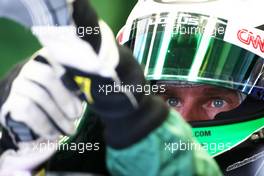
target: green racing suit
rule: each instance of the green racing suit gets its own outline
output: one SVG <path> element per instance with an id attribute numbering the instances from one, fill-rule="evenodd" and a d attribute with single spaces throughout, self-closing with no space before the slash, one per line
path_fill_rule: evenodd
<path id="1" fill-rule="evenodd" d="M 68 138 L 64 138 L 61 145 L 78 143 L 89 144 L 89 146 L 99 143 L 99 151 L 98 148 L 89 147 L 80 151 L 80 148 L 72 147 L 77 150 L 65 149 L 59 150 L 52 159 L 48 162 L 48 170 L 57 171 L 77 171 L 97 173 L 102 174 L 121 175 L 186 175 L 215 176 L 222 175 L 215 161 L 202 149 L 198 147 L 199 145 L 194 138 L 192 134 L 191 128 L 181 117 L 177 112 L 171 109 L 166 121 L 158 128 L 153 131 L 143 139 L 137 143 L 127 148 L 119 150 L 108 147 L 105 147 L 104 138 L 104 127 L 99 119 L 87 108 L 86 112 L 80 120 L 78 125 L 76 134 Z M 190 148 L 191 144 L 195 144 L 196 147 Z"/>

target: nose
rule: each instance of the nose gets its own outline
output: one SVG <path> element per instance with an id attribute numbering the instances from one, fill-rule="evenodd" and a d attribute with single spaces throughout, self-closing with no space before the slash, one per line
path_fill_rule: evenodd
<path id="1" fill-rule="evenodd" d="M 186 103 L 178 110 L 179 112 L 185 120 L 189 122 L 194 121 L 200 121 L 209 120 L 211 119 L 208 115 L 204 108 L 200 105 L 198 105 L 194 103 Z"/>

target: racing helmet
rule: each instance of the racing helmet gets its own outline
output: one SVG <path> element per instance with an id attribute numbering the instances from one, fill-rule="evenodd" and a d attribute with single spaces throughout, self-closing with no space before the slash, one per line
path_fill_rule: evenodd
<path id="1" fill-rule="evenodd" d="M 34 1 L 28 0 L 1 0 L 0 3 L 0 17 L 2 18 L 4 17 L 20 23 L 29 28 L 33 26 L 44 25 L 57 26 L 68 25 L 72 23 L 73 22 L 71 18 L 72 4 L 73 0 L 38 0 Z"/>
<path id="2" fill-rule="evenodd" d="M 186 82 L 190 84 L 202 84 L 215 86 L 237 91 L 246 97 L 244 101 L 235 109 L 217 114 L 213 120 L 189 122 L 193 128 L 193 133 L 211 156 L 217 156 L 234 148 L 245 141 L 257 132 L 264 128 L 264 41 L 264 22 L 262 18 L 262 8 L 264 4 L 263 0 L 154 0 L 139 0 L 129 16 L 125 25 L 118 34 L 117 39 L 119 43 L 128 47 L 132 50 L 135 57 L 143 68 L 146 79 L 153 82 L 157 81 Z M 216 148 L 209 147 L 216 144 Z"/>
<path id="3" fill-rule="evenodd" d="M 1 41 L 0 46 L 1 52 L 6 54 L 0 57 L 9 58 L 4 60 L 4 64 L 1 64 L 0 68 L 0 77 L 4 75 L 13 65 L 29 57 L 38 50 L 43 47 L 49 47 L 50 52 L 56 53 L 56 49 L 50 50 L 56 46 L 61 50 L 64 48 L 57 45 L 63 45 L 66 41 L 73 40 L 77 41 L 82 39 L 89 42 L 94 50 L 98 53 L 100 48 L 101 40 L 101 35 L 91 35 L 91 33 L 101 34 L 96 14 L 93 10 L 89 9 L 90 6 L 87 0 L 33 0 L 0 0 L 0 13 Z M 66 56 L 74 53 L 73 50 L 63 50 Z M 5 42 L 3 42 L 3 36 L 6 38 Z M 15 46 L 13 43 L 20 44 Z M 10 33 L 9 37 L 5 35 Z M 12 53 L 18 53 L 13 55 Z M 21 52 L 26 51 L 28 52 Z"/>
<path id="4" fill-rule="evenodd" d="M 54 1 L 50 0 L 8 0 L 0 0 L 0 26 L 1 30 L 0 35 L 0 58 L 7 58 L 1 60 L 0 73 L 0 78 L 6 74 L 14 65 L 29 57 L 34 53 L 41 48 L 41 44 L 35 36 L 33 30 L 32 32 L 31 27 L 44 25 L 49 26 L 57 26 L 68 25 L 72 22 L 71 15 L 71 1 L 67 0 L 58 0 Z"/>

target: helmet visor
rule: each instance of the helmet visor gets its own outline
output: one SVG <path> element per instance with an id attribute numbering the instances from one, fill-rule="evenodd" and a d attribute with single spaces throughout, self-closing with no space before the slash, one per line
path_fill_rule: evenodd
<path id="1" fill-rule="evenodd" d="M 261 99 L 261 90 L 263 90 L 264 83 L 262 78 L 263 66 L 263 58 L 256 54 L 240 46 L 234 44 L 226 40 L 226 32 L 229 24 L 226 20 L 193 13 L 178 12 L 176 13 L 166 13 L 151 15 L 134 21 L 128 39 L 124 44 L 132 49 L 134 54 L 138 61 L 144 68 L 145 77 L 149 80 L 190 81 L 190 82 L 214 85 L 237 90 Z M 242 30 L 236 35 L 246 39 L 247 32 Z"/>

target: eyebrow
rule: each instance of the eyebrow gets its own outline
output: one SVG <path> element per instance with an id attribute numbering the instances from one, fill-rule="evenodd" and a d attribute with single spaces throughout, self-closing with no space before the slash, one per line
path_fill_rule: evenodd
<path id="1" fill-rule="evenodd" d="M 206 92 L 206 96 L 213 96 L 217 94 L 225 95 L 228 94 L 232 94 L 237 93 L 233 90 L 231 90 L 223 88 L 209 87 L 207 87 L 203 89 L 203 92 Z M 174 89 L 170 87 L 166 89 L 166 93 L 171 94 L 177 94 L 178 92 L 174 90 L 172 90 Z"/>
<path id="2" fill-rule="evenodd" d="M 206 92 L 207 95 L 224 94 L 228 94 L 226 93 L 230 94 L 237 93 L 235 91 L 227 89 L 213 88 L 206 88 L 205 87 L 204 92 Z"/>

